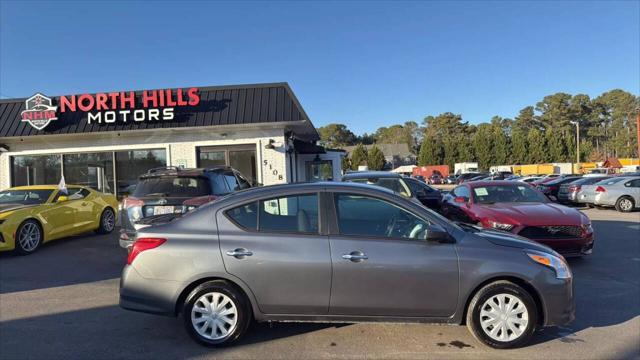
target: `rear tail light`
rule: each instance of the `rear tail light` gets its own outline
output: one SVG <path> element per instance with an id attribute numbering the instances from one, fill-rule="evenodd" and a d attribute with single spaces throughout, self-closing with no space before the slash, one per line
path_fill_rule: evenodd
<path id="1" fill-rule="evenodd" d="M 580 185 L 571 185 L 571 187 L 570 185 L 568 189 L 569 191 L 570 192 L 575 192 L 580 191 L 581 187 Z"/>
<path id="2" fill-rule="evenodd" d="M 145 203 L 141 200 L 137 198 L 133 197 L 128 197 L 123 200 L 123 208 L 127 209 L 132 207 L 139 206 L 143 206 L 144 204 Z"/>
<path id="3" fill-rule="evenodd" d="M 131 265 L 134 260 L 138 255 L 144 251 L 156 248 L 163 244 L 167 240 L 163 238 L 138 238 L 133 244 L 130 249 L 127 260 L 127 264 Z"/>
<path id="4" fill-rule="evenodd" d="M 124 199 L 122 207 L 126 211 L 128 215 L 130 220 L 136 221 L 140 220 L 143 216 L 142 211 L 142 206 L 144 205 L 144 201 L 134 197 L 128 197 Z"/>
<path id="5" fill-rule="evenodd" d="M 595 191 L 596 192 L 606 192 L 606 189 L 604 187 L 600 186 L 598 186 Z"/>

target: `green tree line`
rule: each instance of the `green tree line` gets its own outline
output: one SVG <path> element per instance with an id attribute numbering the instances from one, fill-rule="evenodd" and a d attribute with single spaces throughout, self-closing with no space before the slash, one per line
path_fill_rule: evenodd
<path id="1" fill-rule="evenodd" d="M 514 119 L 494 116 L 490 121 L 478 124 L 470 124 L 462 119 L 461 115 L 447 112 L 434 116 L 426 116 L 420 126 L 414 121 L 380 128 L 374 133 L 357 136 L 342 124 L 331 124 L 318 129 L 323 145 L 335 148 L 358 144 L 406 143 L 418 157 L 418 165 L 454 164 L 458 162 L 477 161 L 482 169 L 487 169 L 493 165 L 538 163 L 549 162 L 576 162 L 576 124 L 580 125 L 580 161 L 601 161 L 608 157 L 637 157 L 637 139 L 636 118 L 640 102 L 640 97 L 616 88 L 592 99 L 586 94 L 571 95 L 563 92 L 546 96 L 533 106 L 525 106 Z"/>

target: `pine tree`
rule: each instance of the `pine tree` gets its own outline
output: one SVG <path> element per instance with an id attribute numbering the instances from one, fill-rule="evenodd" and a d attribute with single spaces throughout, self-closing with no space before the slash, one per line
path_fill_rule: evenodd
<path id="1" fill-rule="evenodd" d="M 548 152 L 546 148 L 546 143 L 544 135 L 541 131 L 535 128 L 529 130 L 527 136 L 528 150 L 528 154 L 527 163 L 542 163 L 546 160 Z"/>
<path id="2" fill-rule="evenodd" d="M 351 158 L 351 164 L 352 170 L 357 170 L 359 166 L 364 165 L 366 165 L 367 161 L 367 156 L 368 158 L 366 147 L 362 144 L 358 144 L 356 148 L 353 152 Z"/>
<path id="3" fill-rule="evenodd" d="M 516 164 L 527 164 L 528 154 L 527 137 L 525 132 L 519 129 L 512 131 L 511 138 L 511 150 L 512 148 L 511 157 L 511 163 Z"/>
<path id="4" fill-rule="evenodd" d="M 369 170 L 383 170 L 385 163 L 385 159 L 383 153 L 375 144 L 368 153 L 367 162 Z"/>
<path id="5" fill-rule="evenodd" d="M 491 125 L 484 123 L 479 125 L 478 125 L 472 141 L 475 155 L 480 169 L 488 169 L 493 159 L 493 149 Z"/>
<path id="6" fill-rule="evenodd" d="M 422 143 L 420 150 L 418 159 L 418 163 L 420 166 L 431 165 L 438 165 L 442 164 L 442 145 L 437 139 L 432 136 L 425 136 Z"/>

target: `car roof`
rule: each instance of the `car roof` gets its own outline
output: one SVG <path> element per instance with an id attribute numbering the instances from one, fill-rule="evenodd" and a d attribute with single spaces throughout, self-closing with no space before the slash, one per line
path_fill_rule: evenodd
<path id="1" fill-rule="evenodd" d="M 396 173 L 389 172 L 383 171 L 363 171 L 359 172 L 355 172 L 343 175 L 342 179 L 347 179 L 368 178 L 402 178 L 402 176 Z"/>
<path id="2" fill-rule="evenodd" d="M 204 168 L 188 168 L 168 167 L 164 167 L 154 168 L 149 170 L 145 173 L 140 176 L 142 178 L 148 178 L 164 176 L 199 176 L 203 175 L 208 172 L 212 172 L 222 170 L 233 170 L 233 168 L 229 166 L 223 165 L 217 165 L 212 167 Z"/>
<path id="3" fill-rule="evenodd" d="M 325 189 L 329 191 L 336 190 L 347 191 L 351 190 L 361 192 L 375 192 L 394 195 L 395 194 L 392 190 L 379 186 L 359 183 L 347 182 L 323 181 L 321 182 L 309 182 L 301 183 L 281 184 L 250 188 L 234 192 L 219 199 L 219 202 L 228 201 L 236 202 L 241 202 L 249 198 L 269 196 L 272 195 L 275 197 L 291 193 L 311 191 L 320 191 Z"/>

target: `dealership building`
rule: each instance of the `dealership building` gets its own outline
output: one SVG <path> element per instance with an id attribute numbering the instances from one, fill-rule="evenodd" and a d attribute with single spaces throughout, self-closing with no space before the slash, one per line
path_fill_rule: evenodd
<path id="1" fill-rule="evenodd" d="M 340 177 L 342 152 L 329 150 L 317 145 L 319 135 L 287 83 L 162 89 L 54 96 L 37 93 L 28 98 L 0 100 L 0 190 L 13 186 L 45 184 L 58 184 L 63 173 L 67 184 L 80 184 L 121 196 L 129 192 L 139 176 L 152 168 L 171 166 L 190 168 L 228 165 L 237 169 L 256 184 L 272 184 L 336 179 Z"/>

